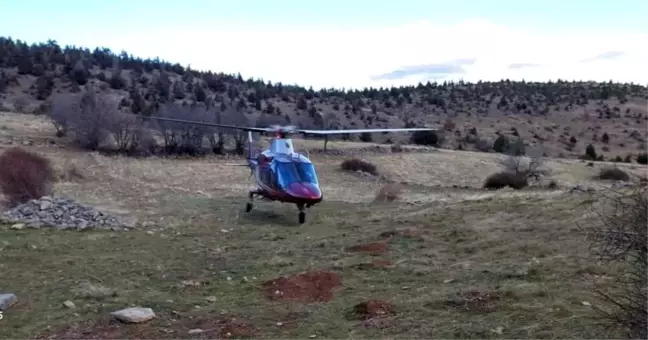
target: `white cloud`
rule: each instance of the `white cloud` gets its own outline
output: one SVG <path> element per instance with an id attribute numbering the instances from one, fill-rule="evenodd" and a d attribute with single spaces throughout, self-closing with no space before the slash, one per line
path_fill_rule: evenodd
<path id="1" fill-rule="evenodd" d="M 116 49 L 124 49 L 135 55 L 152 56 L 191 65 L 195 68 L 231 73 L 240 72 L 245 76 L 315 87 L 342 87 L 385 86 L 416 82 L 423 79 L 423 74 L 397 80 L 372 81 L 372 77 L 406 67 L 453 62 L 458 59 L 475 59 L 474 64 L 463 64 L 464 73 L 450 76 L 468 81 L 509 79 L 544 80 L 552 79 L 581 80 L 648 82 L 648 76 L 644 64 L 648 59 L 647 34 L 616 32 L 561 32 L 553 33 L 529 32 L 479 19 L 464 21 L 449 25 L 426 22 L 417 22 L 401 26 L 357 29 L 273 28 L 244 27 L 218 30 L 204 27 L 174 27 L 172 22 L 163 31 L 157 28 L 118 36 L 88 34 L 87 38 L 75 41 L 76 45 L 94 45 L 98 43 Z M 581 61 L 616 51 L 624 52 L 619 57 L 585 62 Z M 535 64 L 535 67 L 510 68 L 510 64 Z"/>

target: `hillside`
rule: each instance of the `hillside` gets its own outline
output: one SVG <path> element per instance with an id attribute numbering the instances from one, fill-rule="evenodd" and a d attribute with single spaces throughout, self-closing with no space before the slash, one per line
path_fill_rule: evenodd
<path id="1" fill-rule="evenodd" d="M 344 91 L 335 89 L 317 90 L 228 74 L 196 71 L 184 66 L 159 59 L 143 59 L 123 53 L 117 54 L 107 49 L 89 49 L 72 46 L 61 47 L 54 41 L 33 44 L 0 37 L 0 111 L 47 112 L 55 95 L 80 92 L 84 86 L 95 85 L 101 92 L 118 99 L 122 109 L 137 114 L 153 114 L 160 105 L 172 101 L 189 104 L 197 102 L 226 114 L 222 116 L 222 122 L 263 126 L 271 124 L 294 124 L 304 128 L 341 128 L 439 126 L 443 129 L 435 146 L 451 149 L 491 151 L 498 134 L 521 137 L 527 146 L 541 145 L 549 157 L 581 157 L 590 143 L 599 156 L 607 160 L 632 160 L 645 152 L 648 114 L 648 94 L 645 86 L 633 84 L 562 81 L 542 83 L 509 81 L 468 83 L 460 82 L 428 83 L 415 86 Z M 403 135 L 373 134 L 349 138 L 382 142 L 407 141 Z"/>

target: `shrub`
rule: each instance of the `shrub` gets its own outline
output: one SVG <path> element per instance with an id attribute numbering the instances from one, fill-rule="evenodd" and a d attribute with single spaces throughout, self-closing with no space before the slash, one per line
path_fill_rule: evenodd
<path id="1" fill-rule="evenodd" d="M 594 146 L 592 144 L 588 144 L 586 148 L 584 157 L 583 158 L 587 160 L 597 160 L 598 157 Z"/>
<path id="2" fill-rule="evenodd" d="M 637 159 L 636 157 L 637 163 L 645 165 L 648 164 L 648 153 L 644 153 L 637 155 Z"/>
<path id="3" fill-rule="evenodd" d="M 504 135 L 503 134 L 498 136 L 498 138 L 494 141 L 493 145 L 493 149 L 495 152 L 502 153 L 506 152 L 506 151 L 509 147 L 510 143 L 509 139 Z"/>
<path id="4" fill-rule="evenodd" d="M 425 130 L 421 131 L 416 131 L 412 133 L 411 138 L 411 143 L 418 145 L 435 146 L 440 146 L 443 142 L 443 135 L 436 131 L 432 131 Z"/>
<path id="5" fill-rule="evenodd" d="M 490 175 L 485 181 L 483 187 L 487 189 L 500 189 L 508 186 L 514 189 L 521 189 L 528 186 L 528 181 L 527 176 L 521 173 L 517 173 L 510 171 L 503 171 Z"/>
<path id="6" fill-rule="evenodd" d="M 37 199 L 51 194 L 54 177 L 54 171 L 49 160 L 37 154 L 29 152 L 20 148 L 11 148 L 0 155 L 0 188 L 10 206 L 14 206 L 28 201 L 31 199 Z"/>
<path id="7" fill-rule="evenodd" d="M 341 169 L 345 171 L 360 171 L 372 174 L 373 175 L 378 175 L 377 167 L 374 164 L 355 158 L 345 160 L 341 164 Z"/>
<path id="8" fill-rule="evenodd" d="M 648 234 L 647 216 L 648 204 L 648 195 L 646 186 L 637 188 L 629 194 L 622 194 L 614 191 L 612 195 L 600 195 L 602 199 L 593 201 L 601 203 L 601 207 L 594 210 L 601 220 L 588 234 L 593 253 L 601 260 L 621 263 L 625 268 L 614 277 L 616 293 L 606 292 L 595 288 L 595 294 L 601 297 L 608 308 L 595 307 L 609 327 L 620 328 L 628 338 L 639 339 L 646 339 L 648 326 L 648 308 L 646 304 L 648 288 L 648 260 L 647 256 Z"/>
<path id="9" fill-rule="evenodd" d="M 611 167 L 609 168 L 605 168 L 601 169 L 599 173 L 598 178 L 602 180 L 628 181 L 630 180 L 630 176 L 624 171 L 616 167 Z"/>

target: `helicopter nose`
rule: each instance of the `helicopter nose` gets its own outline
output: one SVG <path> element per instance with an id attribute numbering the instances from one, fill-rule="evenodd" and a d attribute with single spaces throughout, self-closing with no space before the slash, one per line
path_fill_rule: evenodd
<path id="1" fill-rule="evenodd" d="M 289 185 L 287 192 L 292 196 L 300 198 L 309 199 L 319 199 L 321 196 L 321 192 L 317 186 L 311 183 L 293 183 Z"/>

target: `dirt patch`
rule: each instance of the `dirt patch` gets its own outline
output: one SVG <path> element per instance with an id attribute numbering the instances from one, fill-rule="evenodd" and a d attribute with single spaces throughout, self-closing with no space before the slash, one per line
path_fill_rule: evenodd
<path id="1" fill-rule="evenodd" d="M 388 246 L 386 242 L 376 242 L 372 243 L 365 244 L 352 246 L 347 248 L 347 251 L 354 252 L 365 252 L 369 253 L 373 255 L 379 255 L 384 253 L 388 251 Z"/>
<path id="2" fill-rule="evenodd" d="M 330 301 L 333 297 L 333 289 L 341 284 L 341 278 L 338 274 L 327 271 L 311 271 L 288 277 L 281 277 L 267 281 L 262 284 L 264 292 L 266 297 L 272 300 L 290 300 L 302 302 L 325 302 Z"/>
<path id="3" fill-rule="evenodd" d="M 355 305 L 352 310 L 353 314 L 358 318 L 365 320 L 382 317 L 389 315 L 392 311 L 391 305 L 386 302 L 379 300 L 370 300 Z"/>
<path id="4" fill-rule="evenodd" d="M 257 333 L 255 329 L 241 321 L 233 318 L 225 320 L 220 322 L 220 330 L 221 336 L 225 337 L 236 336 L 255 336 Z"/>
<path id="5" fill-rule="evenodd" d="M 67 325 L 53 331 L 47 332 L 35 337 L 35 339 L 127 339 L 150 339 L 168 336 L 162 327 L 150 323 L 125 325 L 116 320 L 102 320 L 94 324 L 76 325 Z"/>
<path id="6" fill-rule="evenodd" d="M 480 291 L 470 291 L 461 293 L 448 299 L 442 301 L 442 305 L 446 307 L 450 307 L 467 311 L 476 312 L 490 312 L 495 310 L 498 302 L 502 299 L 502 295 L 498 292 Z"/>
<path id="7" fill-rule="evenodd" d="M 255 329 L 242 321 L 235 318 L 230 318 L 219 321 L 217 327 L 218 333 L 221 338 L 246 338 L 255 337 L 257 333 Z"/>
<path id="8" fill-rule="evenodd" d="M 374 260 L 374 261 L 366 263 L 361 263 L 350 266 L 351 268 L 356 269 L 362 270 L 381 269 L 386 269 L 392 267 L 392 262 L 387 260 Z"/>
<path id="9" fill-rule="evenodd" d="M 411 229 L 408 229 L 404 230 L 391 230 L 383 232 L 378 236 L 381 238 L 386 239 L 394 237 L 402 237 L 419 241 L 423 241 L 424 240 L 423 236 L 423 232 L 422 232 L 418 230 Z"/>

